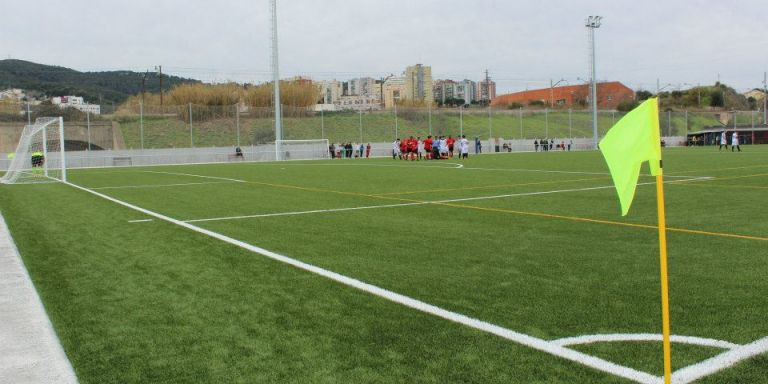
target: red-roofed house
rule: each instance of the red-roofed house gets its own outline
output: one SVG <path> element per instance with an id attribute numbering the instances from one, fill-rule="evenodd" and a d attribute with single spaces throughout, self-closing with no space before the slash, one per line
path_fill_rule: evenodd
<path id="1" fill-rule="evenodd" d="M 589 98 L 589 84 L 579 85 L 565 86 L 532 90 L 502 95 L 495 98 L 491 101 L 493 106 L 506 106 L 516 102 L 526 107 L 532 101 L 538 101 L 542 102 L 546 105 L 552 105 L 561 107 L 586 106 Z M 597 84 L 597 94 L 598 108 L 605 109 L 614 109 L 623 101 L 632 101 L 635 97 L 634 91 L 619 82 L 605 82 Z"/>

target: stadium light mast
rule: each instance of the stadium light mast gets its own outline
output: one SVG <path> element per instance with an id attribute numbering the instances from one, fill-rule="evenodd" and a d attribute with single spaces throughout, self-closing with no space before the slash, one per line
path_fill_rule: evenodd
<path id="1" fill-rule="evenodd" d="M 595 43 L 594 30 L 600 27 L 602 16 L 589 16 L 586 21 L 585 25 L 589 31 L 589 38 L 591 50 L 591 95 L 590 95 L 592 106 L 592 119 L 594 142 L 594 148 L 598 149 L 598 138 L 597 115 L 597 94 L 595 48 Z"/>
<path id="2" fill-rule="evenodd" d="M 275 150 L 276 160 L 281 160 L 281 145 L 280 141 L 282 140 L 282 117 L 280 97 L 279 71 L 278 60 L 278 46 L 277 13 L 277 9 L 276 0 L 271 0 L 272 22 L 272 66 L 274 86 L 274 106 L 275 128 Z"/>
<path id="3" fill-rule="evenodd" d="M 763 92 L 763 103 L 764 103 L 763 107 L 764 117 L 763 124 L 767 126 L 768 126 L 768 72 L 764 72 L 764 78 L 763 83 L 764 87 Z"/>

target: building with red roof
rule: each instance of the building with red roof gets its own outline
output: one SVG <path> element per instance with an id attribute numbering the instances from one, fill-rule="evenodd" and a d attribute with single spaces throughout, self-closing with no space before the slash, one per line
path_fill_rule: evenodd
<path id="1" fill-rule="evenodd" d="M 507 106 L 515 103 L 526 106 L 532 103 L 544 103 L 544 105 L 558 107 L 584 107 L 588 105 L 590 88 L 588 84 L 539 89 L 501 95 L 492 100 L 492 106 Z M 598 108 L 603 109 L 615 109 L 622 101 L 634 101 L 636 92 L 619 82 L 603 82 L 597 84 L 597 94 Z"/>

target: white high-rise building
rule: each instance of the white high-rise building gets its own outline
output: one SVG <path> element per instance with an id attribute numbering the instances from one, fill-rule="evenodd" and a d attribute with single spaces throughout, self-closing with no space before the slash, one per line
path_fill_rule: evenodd
<path id="1" fill-rule="evenodd" d="M 369 77 L 365 77 L 359 78 L 352 79 L 347 82 L 347 87 L 345 95 L 350 96 L 355 96 L 374 97 L 376 93 L 375 87 L 376 85 L 374 79 Z"/>
<path id="2" fill-rule="evenodd" d="M 322 98 L 322 104 L 332 104 L 336 103 L 343 94 L 342 83 L 336 80 L 327 80 L 318 82 Z"/>
<path id="3" fill-rule="evenodd" d="M 420 64 L 417 64 L 412 66 L 407 67 L 404 74 L 405 90 L 405 99 L 417 102 L 422 102 L 430 105 L 434 100 L 433 95 L 433 87 L 431 71 L 431 67 Z"/>

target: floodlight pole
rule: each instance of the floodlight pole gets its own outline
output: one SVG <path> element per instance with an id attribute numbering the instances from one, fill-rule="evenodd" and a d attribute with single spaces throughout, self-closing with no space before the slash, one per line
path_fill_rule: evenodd
<path id="1" fill-rule="evenodd" d="M 763 100 L 764 102 L 764 118 L 763 123 L 764 125 L 768 125 L 768 73 L 764 71 L 764 82 L 763 80 L 764 88 Z"/>
<path id="2" fill-rule="evenodd" d="M 591 91 L 592 113 L 592 119 L 594 142 L 594 148 L 598 149 L 598 138 L 597 115 L 597 106 L 596 71 L 595 48 L 595 43 L 594 30 L 600 27 L 602 16 L 589 16 L 585 25 L 589 30 L 589 37 L 591 48 Z"/>
<path id="3" fill-rule="evenodd" d="M 281 152 L 280 143 L 282 139 L 282 117 L 280 97 L 279 71 L 278 58 L 278 41 L 277 18 L 277 9 L 276 0 L 271 0 L 272 20 L 272 66 L 274 86 L 274 106 L 275 128 L 275 150 L 276 160 L 281 160 Z"/>

